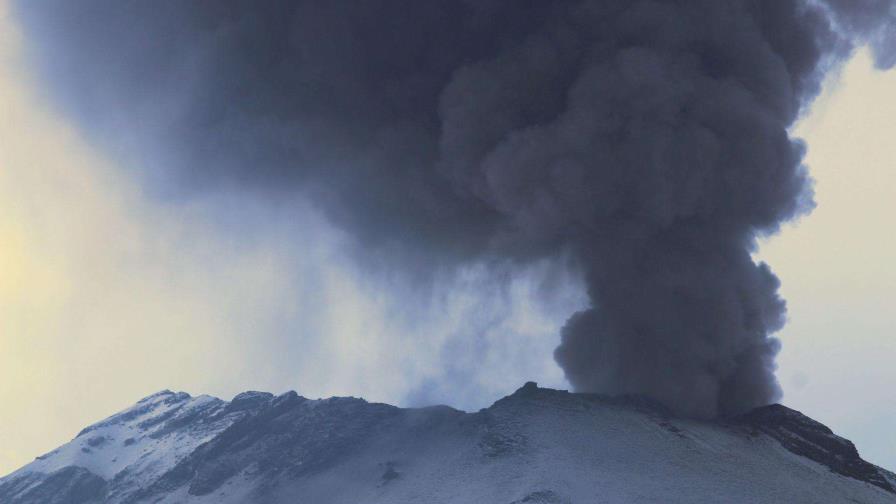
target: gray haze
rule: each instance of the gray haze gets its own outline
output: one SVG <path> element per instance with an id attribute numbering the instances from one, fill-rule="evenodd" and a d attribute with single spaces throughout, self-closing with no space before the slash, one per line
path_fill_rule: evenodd
<path id="1" fill-rule="evenodd" d="M 785 305 L 770 267 L 752 260 L 758 236 L 775 232 L 781 223 L 812 209 L 812 187 L 802 160 L 804 146 L 787 131 L 818 91 L 823 75 L 858 43 L 871 42 L 882 68 L 893 64 L 893 9 L 889 1 L 711 0 L 476 1 L 244 2 L 51 0 L 17 3 L 34 62 L 56 102 L 102 146 L 122 157 L 141 160 L 147 182 L 162 197 L 178 199 L 207 191 L 234 190 L 286 204 L 298 197 L 312 201 L 331 222 L 353 237 L 358 264 L 430 280 L 476 262 L 499 266 L 510 274 L 535 260 L 565 258 L 586 283 L 591 308 L 571 315 L 554 355 L 576 391 L 649 394 L 687 415 L 703 417 L 737 413 L 775 401 L 781 395 L 774 373 L 779 342 L 770 336 L 785 323 Z"/>

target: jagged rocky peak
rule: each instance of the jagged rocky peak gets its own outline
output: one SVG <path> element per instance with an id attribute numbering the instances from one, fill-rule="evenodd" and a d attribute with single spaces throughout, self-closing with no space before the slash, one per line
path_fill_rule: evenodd
<path id="1" fill-rule="evenodd" d="M 77 437 L 87 434 L 97 429 L 111 425 L 128 422 L 135 418 L 144 416 L 159 409 L 174 410 L 193 398 L 185 392 L 180 392 L 176 393 L 166 389 L 140 399 L 134 406 L 97 423 L 89 426 L 80 431 Z"/>
<path id="2" fill-rule="evenodd" d="M 227 407 L 228 411 L 235 411 L 248 410 L 260 407 L 268 403 L 273 399 L 274 395 L 266 392 L 248 391 L 239 394 L 235 396 Z"/>
<path id="3" fill-rule="evenodd" d="M 530 381 L 508 396 L 473 414 L 446 407 L 400 408 L 349 397 L 307 399 L 292 391 L 279 395 L 246 391 L 229 401 L 164 390 L 140 400 L 133 406 L 85 429 L 74 440 L 0 480 L 0 500 L 3 504 L 156 503 L 237 503 L 248 502 L 385 503 L 438 502 L 553 503 L 657 501 L 666 502 L 833 502 L 896 503 L 894 475 L 861 459 L 852 444 L 810 418 L 780 405 L 764 407 L 738 418 L 713 423 L 677 418 L 660 404 L 639 396 L 610 397 L 542 388 Z"/>
<path id="4" fill-rule="evenodd" d="M 754 410 L 737 419 L 759 432 L 766 434 L 780 442 L 783 447 L 796 454 L 807 458 L 825 466 L 837 473 L 873 484 L 896 494 L 896 483 L 886 476 L 886 472 L 861 458 L 856 448 L 852 442 L 835 434 L 826 426 L 797 411 L 777 403 Z"/>
<path id="5" fill-rule="evenodd" d="M 168 389 L 165 389 L 145 397 L 139 400 L 137 404 L 145 403 L 149 402 L 153 402 L 159 399 L 164 399 L 166 400 L 174 398 L 187 399 L 191 396 L 185 392 L 180 392 L 176 393 Z"/>

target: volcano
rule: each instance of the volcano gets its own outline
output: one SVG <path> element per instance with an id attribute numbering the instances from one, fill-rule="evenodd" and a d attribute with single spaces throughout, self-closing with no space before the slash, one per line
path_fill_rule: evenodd
<path id="1" fill-rule="evenodd" d="M 350 397 L 307 399 L 292 391 L 281 395 L 246 391 L 229 401 L 165 390 L 138 401 L 134 406 L 82 430 L 74 439 L 0 480 L 0 502 L 5 504 L 184 503 L 501 503 L 505 504 L 670 502 L 707 503 L 896 503 L 896 475 L 861 459 L 852 443 L 799 412 L 780 405 L 765 406 L 738 417 L 710 421 L 679 418 L 661 405 L 641 396 L 613 397 L 540 388 L 531 382 L 487 408 L 470 413 L 447 407 L 401 408 Z"/>

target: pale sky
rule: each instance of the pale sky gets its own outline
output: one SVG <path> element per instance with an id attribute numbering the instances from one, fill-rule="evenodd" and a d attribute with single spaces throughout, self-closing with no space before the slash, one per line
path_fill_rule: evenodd
<path id="1" fill-rule="evenodd" d="M 292 388 L 310 397 L 344 394 L 406 404 L 450 396 L 457 407 L 480 408 L 532 378 L 547 386 L 567 387 L 551 357 L 560 324 L 585 301 L 578 289 L 543 300 L 539 280 L 557 273 L 540 265 L 505 290 L 491 292 L 474 271 L 433 295 L 439 301 L 403 308 L 379 288 L 359 280 L 338 250 L 340 237 L 310 211 L 301 218 L 308 228 L 321 230 L 298 249 L 279 235 L 295 224 L 293 215 L 264 219 L 275 224 L 241 243 L 220 230 L 230 224 L 225 211 L 238 196 L 220 195 L 177 205 L 160 205 L 142 193 L 127 166 L 119 166 L 94 149 L 35 90 L 21 59 L 22 39 L 0 1 L 0 405 L 0 474 L 6 473 L 73 437 L 82 428 L 161 388 L 229 396 L 252 388 L 281 392 Z M 807 162 L 816 181 L 817 210 L 766 242 L 759 255 L 781 278 L 791 320 L 782 333 L 779 377 L 785 390 L 784 403 L 815 418 L 856 443 L 865 458 L 896 469 L 896 366 L 896 328 L 890 306 L 896 297 L 896 240 L 890 220 L 896 213 L 896 143 L 893 138 L 896 109 L 896 72 L 879 73 L 863 51 L 843 69 L 795 132 L 809 143 Z M 452 369 L 443 369 L 442 358 L 472 333 L 484 334 L 482 350 Z M 499 314 L 483 320 L 482 312 Z"/>
<path id="2" fill-rule="evenodd" d="M 892 469 L 896 468 L 896 365 L 896 319 L 893 312 L 896 299 L 896 228 L 892 222 L 896 214 L 896 71 L 882 72 L 875 70 L 868 51 L 861 51 L 846 65 L 839 77 L 833 75 L 809 114 L 795 130 L 808 143 L 807 163 L 815 182 L 817 209 L 762 245 L 760 257 L 771 265 L 782 281 L 781 291 L 788 303 L 789 323 L 780 334 L 783 343 L 778 376 L 785 390 L 784 403 L 815 418 L 856 443 L 863 457 Z"/>

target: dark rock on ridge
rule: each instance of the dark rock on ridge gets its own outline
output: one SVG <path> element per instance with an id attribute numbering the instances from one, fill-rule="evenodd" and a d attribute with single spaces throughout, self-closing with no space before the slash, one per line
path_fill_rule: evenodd
<path id="1" fill-rule="evenodd" d="M 787 450 L 826 466 L 836 473 L 870 483 L 891 492 L 896 493 L 894 486 L 886 477 L 880 468 L 862 459 L 852 442 L 835 434 L 826 426 L 796 411 L 779 404 L 774 404 L 756 409 L 740 417 L 737 421 L 766 434 L 777 440 Z"/>

